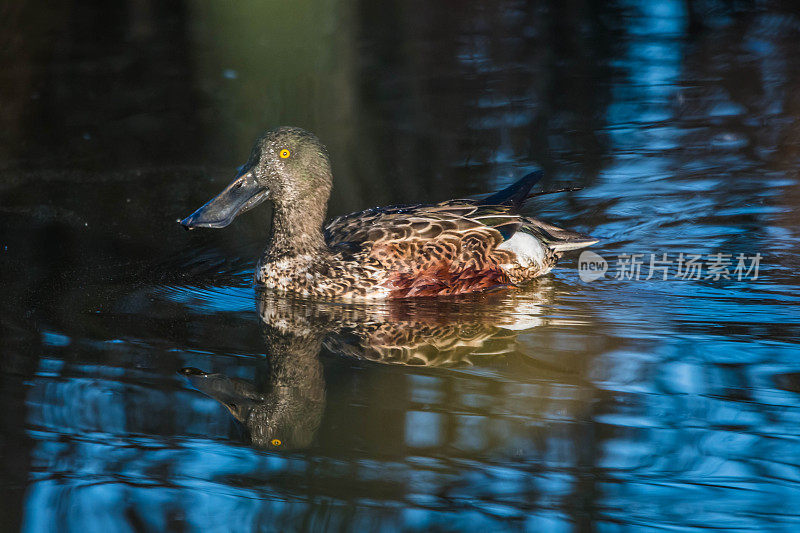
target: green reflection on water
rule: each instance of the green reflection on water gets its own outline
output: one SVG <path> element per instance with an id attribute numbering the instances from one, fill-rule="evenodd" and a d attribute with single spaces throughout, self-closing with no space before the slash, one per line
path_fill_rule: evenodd
<path id="1" fill-rule="evenodd" d="M 369 151 L 369 137 L 359 131 L 355 61 L 354 2 L 322 0 L 293 2 L 248 0 L 234 3 L 194 0 L 191 4 L 193 53 L 199 79 L 208 99 L 207 120 L 215 123 L 215 128 L 209 132 L 210 142 L 219 152 L 238 155 L 244 162 L 257 133 L 281 125 L 296 125 L 315 132 L 335 155 L 336 195 L 342 197 L 359 197 L 361 191 L 352 183 L 353 167 L 359 155 Z"/>

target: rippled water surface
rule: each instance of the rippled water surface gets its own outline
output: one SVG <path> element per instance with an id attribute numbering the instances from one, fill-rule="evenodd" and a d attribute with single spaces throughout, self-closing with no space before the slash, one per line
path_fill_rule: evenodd
<path id="1" fill-rule="evenodd" d="M 0 300 L 0 516 L 4 529 L 29 531 L 426 530 L 630 531 L 691 529 L 793 531 L 800 526 L 800 238 L 800 54 L 800 11 L 773 1 L 551 2 L 228 2 L 190 1 L 105 4 L 19 2 L 3 10 L 0 33 L 0 262 L 3 296 Z M 252 288 L 252 272 L 269 227 L 269 207 L 246 214 L 225 230 L 184 232 L 176 222 L 218 192 L 245 158 L 260 129 L 294 123 L 316 132 L 329 147 L 336 177 L 330 216 L 383 204 L 431 201 L 490 192 L 539 165 L 547 172 L 542 189 L 579 186 L 583 191 L 534 198 L 525 213 L 601 238 L 591 249 L 609 262 L 605 278 L 583 282 L 572 254 L 554 272 L 522 289 L 450 300 L 349 305 L 278 298 Z M 699 279 L 682 279 L 673 269 L 648 277 L 650 258 L 674 260 L 699 254 L 705 269 Z M 729 277 L 709 275 L 708 260 L 717 254 L 730 254 Z M 757 276 L 735 274 L 738 255 L 761 258 Z M 639 280 L 622 266 L 630 254 L 643 254 Z"/>

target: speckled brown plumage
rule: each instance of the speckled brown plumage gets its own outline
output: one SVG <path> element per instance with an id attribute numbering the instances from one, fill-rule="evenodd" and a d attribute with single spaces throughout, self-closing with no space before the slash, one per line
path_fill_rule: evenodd
<path id="1" fill-rule="evenodd" d="M 519 214 L 531 188 L 541 176 L 540 171 L 529 174 L 507 188 L 483 200 L 452 200 L 434 204 L 374 208 L 336 218 L 323 228 L 326 206 L 332 184 L 330 165 L 325 149 L 313 135 L 296 128 L 281 128 L 267 133 L 258 140 L 248 161 L 232 184 L 221 194 L 182 222 L 188 229 L 199 226 L 222 227 L 240 213 L 269 197 L 275 207 L 268 247 L 257 266 L 256 282 L 276 291 L 324 298 L 367 299 L 455 295 L 517 285 L 549 271 L 565 250 L 576 249 L 597 242 L 589 237 Z"/>

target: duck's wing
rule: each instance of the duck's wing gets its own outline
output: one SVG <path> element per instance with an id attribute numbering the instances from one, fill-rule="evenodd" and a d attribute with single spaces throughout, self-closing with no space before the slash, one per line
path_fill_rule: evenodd
<path id="1" fill-rule="evenodd" d="M 509 186 L 485 198 L 479 202 L 482 205 L 502 205 L 507 206 L 513 210 L 518 211 L 529 197 L 530 189 L 542 179 L 543 173 L 539 168 L 521 178 Z"/>
<path id="2" fill-rule="evenodd" d="M 494 255 L 496 248 L 519 229 L 524 220 L 509 206 L 492 206 L 469 200 L 453 200 L 434 205 L 401 206 L 373 209 L 339 218 L 331 222 L 326 229 L 326 240 L 331 247 L 347 252 L 359 252 L 380 265 L 380 271 L 391 272 L 393 277 L 386 282 L 392 291 L 392 297 L 458 294 L 508 285 L 510 280 Z"/>
<path id="3" fill-rule="evenodd" d="M 481 228 L 490 230 L 491 239 L 495 245 L 511 237 L 521 226 L 522 218 L 517 213 L 527 198 L 530 190 L 542 177 L 541 169 L 528 174 L 509 186 L 481 200 L 460 199 L 447 201 L 436 204 L 395 206 L 375 208 L 339 217 L 332 221 L 325 229 L 326 242 L 332 246 L 342 245 L 361 246 L 393 241 L 420 242 L 434 240 L 445 234 L 456 234 Z"/>
<path id="4" fill-rule="evenodd" d="M 522 223 L 522 217 L 512 212 L 509 206 L 494 206 L 484 205 L 472 200 L 451 200 L 437 204 L 383 207 L 371 209 L 339 217 L 330 222 L 325 229 L 326 242 L 331 246 L 335 246 L 349 243 L 355 245 L 372 247 L 377 244 L 391 242 L 401 242 L 422 244 L 449 235 L 457 235 L 476 230 L 488 231 L 487 235 L 493 235 L 492 239 L 501 242 L 512 235 Z"/>

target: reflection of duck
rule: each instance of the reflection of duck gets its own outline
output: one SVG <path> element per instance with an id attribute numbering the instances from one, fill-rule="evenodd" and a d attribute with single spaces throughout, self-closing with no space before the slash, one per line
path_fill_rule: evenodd
<path id="1" fill-rule="evenodd" d="M 316 137 L 298 128 L 279 128 L 265 134 L 257 140 L 249 158 L 234 181 L 220 194 L 181 222 L 185 228 L 227 226 L 239 214 L 270 198 L 275 207 L 269 247 L 260 261 L 256 274 L 257 282 L 281 292 L 336 298 L 395 298 L 462 294 L 524 282 L 550 271 L 564 252 L 593 244 L 597 240 L 518 214 L 532 187 L 540 178 L 541 172 L 531 173 L 509 187 L 483 200 L 453 200 L 437 204 L 376 208 L 337 218 L 323 229 L 326 207 L 332 184 L 332 174 L 326 150 Z"/>
<path id="2" fill-rule="evenodd" d="M 518 334 L 540 324 L 541 320 L 528 299 L 509 306 L 510 299 L 497 302 L 497 294 L 460 298 L 456 301 L 448 299 L 403 300 L 380 303 L 345 304 L 283 297 L 270 293 L 259 293 L 258 308 L 267 350 L 268 378 L 263 391 L 250 382 L 186 367 L 180 371 L 199 390 L 223 404 L 249 431 L 254 445 L 267 448 L 302 448 L 310 445 L 321 422 L 325 399 L 325 383 L 319 355 L 323 347 L 338 355 L 395 364 L 445 367 L 477 364 L 482 356 L 496 356 L 514 351 Z"/>
<path id="3" fill-rule="evenodd" d="M 535 314 L 539 309 L 530 307 L 530 300 L 519 302 L 493 294 L 445 299 L 395 300 L 379 303 L 362 302 L 345 304 L 284 297 L 263 291 L 259 296 L 259 314 L 265 329 L 273 334 L 285 335 L 302 331 L 309 335 L 321 336 L 323 345 L 332 352 L 341 355 L 387 363 L 415 366 L 460 366 L 474 364 L 473 356 L 501 355 L 513 351 L 518 332 L 540 325 L 541 319 Z"/>

